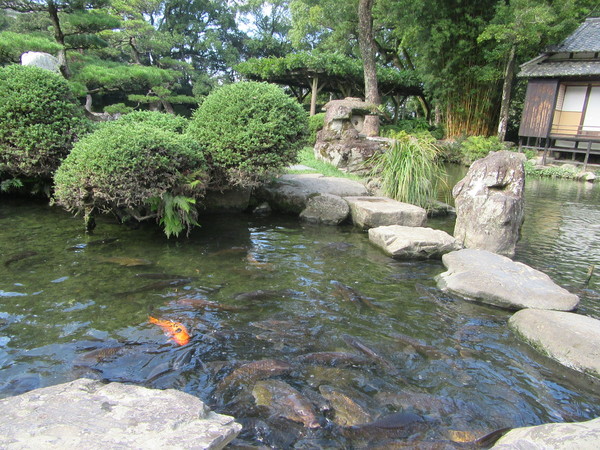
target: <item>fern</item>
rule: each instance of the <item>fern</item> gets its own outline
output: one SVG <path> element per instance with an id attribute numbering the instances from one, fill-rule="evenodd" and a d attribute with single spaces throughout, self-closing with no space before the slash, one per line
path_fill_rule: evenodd
<path id="1" fill-rule="evenodd" d="M 173 195 L 166 193 L 161 198 L 153 197 L 149 202 L 151 209 L 157 213 L 159 223 L 163 228 L 168 239 L 172 235 L 178 237 L 181 232 L 186 229 L 188 234 L 193 226 L 199 226 L 197 220 L 196 199 L 182 195 Z"/>

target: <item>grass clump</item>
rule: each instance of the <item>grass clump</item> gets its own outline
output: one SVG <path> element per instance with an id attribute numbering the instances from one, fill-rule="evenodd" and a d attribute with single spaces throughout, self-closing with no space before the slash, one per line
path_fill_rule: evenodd
<path id="1" fill-rule="evenodd" d="M 371 166 L 370 176 L 380 179 L 381 189 L 385 195 L 396 200 L 427 208 L 429 208 L 437 196 L 438 188 L 444 181 L 445 172 L 440 159 L 440 152 L 432 139 L 420 139 L 409 135 L 404 132 L 400 132 L 394 135 L 394 140 L 389 150 L 375 156 L 368 161 Z"/>
<path id="2" fill-rule="evenodd" d="M 315 170 L 310 171 L 295 171 L 288 168 L 287 173 L 319 173 L 326 176 L 347 178 L 359 181 L 365 181 L 364 178 L 357 175 L 344 172 L 331 164 L 320 160 L 317 160 L 314 155 L 314 151 L 312 147 L 305 147 L 299 151 L 297 155 L 297 161 L 298 163 L 309 167 Z"/>

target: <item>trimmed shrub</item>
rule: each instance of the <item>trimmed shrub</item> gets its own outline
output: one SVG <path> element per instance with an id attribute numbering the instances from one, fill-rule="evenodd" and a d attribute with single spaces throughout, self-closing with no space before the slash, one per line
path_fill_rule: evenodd
<path id="1" fill-rule="evenodd" d="M 208 181 L 208 171 L 202 151 L 198 144 L 188 136 L 172 131 L 179 126 L 179 119 L 157 112 L 133 113 L 118 120 L 103 124 L 94 132 L 80 140 L 55 174 L 55 202 L 75 213 L 83 212 L 87 216 L 94 210 L 114 213 L 122 219 L 134 219 L 139 221 L 155 217 L 164 227 L 168 237 L 196 224 L 195 199 L 202 197 Z"/>
<path id="2" fill-rule="evenodd" d="M 37 67 L 12 65 L 0 69 L 0 172 L 3 176 L 50 179 L 62 160 L 67 156 L 75 141 L 89 129 L 89 122 L 84 118 L 82 108 L 78 105 L 67 83 L 62 76 Z"/>
<path id="3" fill-rule="evenodd" d="M 214 173 L 213 186 L 219 188 L 231 186 L 251 186 L 284 168 L 295 160 L 296 153 L 304 144 L 308 125 L 306 113 L 296 101 L 284 93 L 281 88 L 271 84 L 255 82 L 240 82 L 222 87 L 210 93 L 195 112 L 188 131 L 206 150 Z"/>

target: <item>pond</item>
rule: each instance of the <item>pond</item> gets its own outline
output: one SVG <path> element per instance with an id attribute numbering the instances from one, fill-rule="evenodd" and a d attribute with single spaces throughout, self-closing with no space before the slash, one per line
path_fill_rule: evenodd
<path id="1" fill-rule="evenodd" d="M 294 217 L 237 215 L 204 217 L 189 238 L 168 239 L 152 224 L 133 231 L 101 217 L 94 235 L 82 233 L 82 220 L 43 203 L 0 197 L 0 398 L 82 377 L 131 383 L 156 388 L 174 388 L 196 395 L 216 411 L 233 415 L 244 425 L 240 438 L 243 442 L 277 448 L 335 448 L 391 446 L 393 442 L 471 440 L 500 428 L 589 419 L 600 415 L 600 390 L 595 382 L 552 363 L 516 339 L 506 326 L 510 312 L 456 298 L 438 291 L 434 277 L 445 270 L 440 261 L 406 262 L 390 259 L 369 243 L 366 234 L 350 227 L 323 227 L 303 225 Z M 549 274 L 558 283 L 581 296 L 580 313 L 600 319 L 600 277 L 597 272 L 585 286 L 589 266 L 600 262 L 600 186 L 566 181 L 528 180 L 526 192 L 526 219 L 515 258 Z M 149 317 L 182 323 L 192 336 L 185 346 L 172 341 Z M 391 427 L 349 427 L 398 412 L 405 414 L 391 416 Z M 452 232 L 452 219 L 430 220 L 432 226 Z"/>

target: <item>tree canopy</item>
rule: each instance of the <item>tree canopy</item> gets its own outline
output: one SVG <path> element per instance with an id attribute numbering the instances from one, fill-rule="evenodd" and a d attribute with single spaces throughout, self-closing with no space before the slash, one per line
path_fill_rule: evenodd
<path id="1" fill-rule="evenodd" d="M 370 25 L 369 34 L 372 39 L 367 54 L 374 56 L 377 91 L 382 100 L 382 109 L 390 120 L 398 119 L 400 107 L 442 124 L 449 136 L 495 134 L 499 123 L 505 133 L 511 95 L 515 90 L 514 74 L 518 65 L 537 55 L 549 44 L 560 42 L 587 17 L 600 14 L 597 0 L 351 0 L 344 2 L 331 0 L 0 0 L 0 65 L 17 63 L 21 52 L 29 50 L 50 52 L 59 58 L 63 74 L 75 84 L 80 95 L 87 97 L 89 110 L 119 104 L 125 109 L 162 109 L 190 114 L 195 101 L 201 101 L 214 87 L 236 81 L 241 77 L 284 84 L 303 102 L 308 102 L 309 92 L 314 107 L 316 93 L 332 96 L 365 96 L 364 49 L 360 45 L 360 23 Z M 367 7 L 368 20 L 361 22 L 360 7 Z"/>

